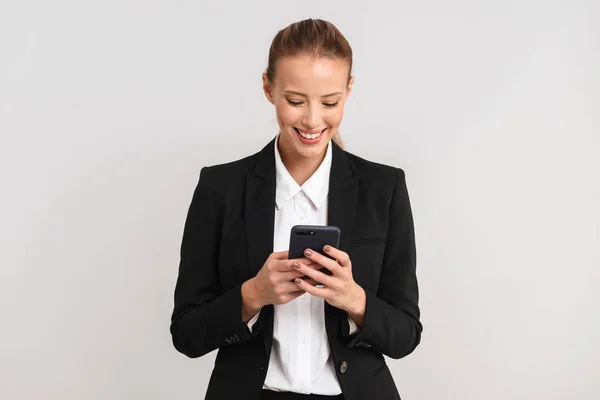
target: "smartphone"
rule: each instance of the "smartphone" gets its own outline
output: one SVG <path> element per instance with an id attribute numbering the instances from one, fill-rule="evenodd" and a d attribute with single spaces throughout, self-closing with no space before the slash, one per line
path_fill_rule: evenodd
<path id="1" fill-rule="evenodd" d="M 339 249 L 340 231 L 338 227 L 329 225 L 325 226 L 309 225 L 296 225 L 291 228 L 290 243 L 288 257 L 290 259 L 300 258 L 304 257 L 304 250 L 308 248 L 330 258 L 334 259 L 323 251 L 323 248 L 326 244 Z M 332 273 L 327 269 L 323 267 L 320 271 L 328 274 Z"/>

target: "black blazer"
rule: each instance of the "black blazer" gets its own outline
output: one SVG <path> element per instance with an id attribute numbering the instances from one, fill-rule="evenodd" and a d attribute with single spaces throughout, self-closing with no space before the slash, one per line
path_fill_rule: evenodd
<path id="1" fill-rule="evenodd" d="M 185 222 L 170 330 L 175 349 L 193 359 L 219 348 L 205 398 L 209 400 L 258 400 L 266 377 L 273 336 L 273 305 L 264 306 L 251 333 L 241 317 L 242 303 L 241 284 L 256 275 L 273 249 L 275 197 L 274 139 L 258 153 L 230 163 L 202 168 Z M 350 337 L 346 312 L 325 303 L 326 329 L 337 375 L 346 400 L 378 399 L 383 400 L 401 399 L 383 355 L 398 359 L 410 354 L 420 342 L 422 328 L 418 303 L 418 288 L 416 274 L 416 256 L 413 219 L 403 170 L 365 160 L 343 150 L 332 141 L 332 161 L 328 202 L 328 223 L 341 229 L 340 249 L 350 254 L 354 279 L 366 292 L 366 325 Z"/>

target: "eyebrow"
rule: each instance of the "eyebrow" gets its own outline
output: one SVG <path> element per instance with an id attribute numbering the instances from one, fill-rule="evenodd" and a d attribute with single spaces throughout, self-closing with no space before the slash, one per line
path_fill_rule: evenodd
<path id="1" fill-rule="evenodd" d="M 307 97 L 305 94 L 291 90 L 285 90 L 284 93 L 291 94 L 295 94 L 300 96 Z M 335 92 L 333 93 L 332 93 L 321 96 L 322 98 L 327 97 L 344 94 L 341 92 Z"/>

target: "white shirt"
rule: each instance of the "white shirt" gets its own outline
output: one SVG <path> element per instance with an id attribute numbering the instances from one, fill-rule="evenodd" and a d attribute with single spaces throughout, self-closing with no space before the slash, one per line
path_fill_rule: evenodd
<path id="1" fill-rule="evenodd" d="M 327 337 L 324 314 L 324 299 L 306 293 L 301 296 L 285 304 L 274 306 L 273 340 L 267 375 L 262 388 L 275 391 L 288 391 L 307 394 L 336 395 L 342 393 L 335 371 Z M 285 251 L 289 249 L 290 232 L 293 225 L 327 225 L 329 181 L 332 158 L 332 144 L 328 144 L 325 158 L 312 176 L 300 187 L 290 175 L 282 161 L 278 149 L 279 134 L 275 140 L 276 202 L 273 247 L 274 252 Z M 348 317 L 351 334 L 357 330 L 355 323 Z M 260 312 L 248 322 L 250 330 L 258 318 Z"/>

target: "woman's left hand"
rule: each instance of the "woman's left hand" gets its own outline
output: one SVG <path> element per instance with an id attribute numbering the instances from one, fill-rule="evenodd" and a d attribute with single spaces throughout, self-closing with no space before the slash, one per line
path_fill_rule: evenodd
<path id="1" fill-rule="evenodd" d="M 363 289 L 354 281 L 352 273 L 352 264 L 348 254 L 331 246 L 325 246 L 323 250 L 334 259 L 329 258 L 315 251 L 308 249 L 304 253 L 306 257 L 328 269 L 331 273 L 331 276 L 298 262 L 294 263 L 293 267 L 315 281 L 324 285 L 324 287 L 316 287 L 298 277 L 295 281 L 299 288 L 315 296 L 322 297 L 331 305 L 346 311 L 358 325 L 359 321 L 364 318 L 366 303 L 366 295 Z"/>

